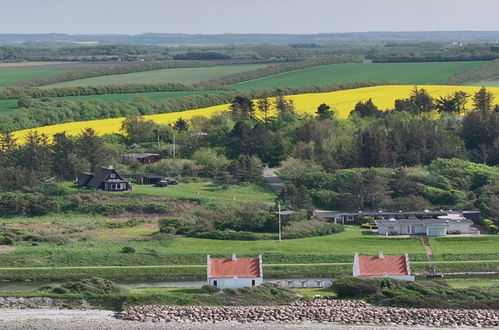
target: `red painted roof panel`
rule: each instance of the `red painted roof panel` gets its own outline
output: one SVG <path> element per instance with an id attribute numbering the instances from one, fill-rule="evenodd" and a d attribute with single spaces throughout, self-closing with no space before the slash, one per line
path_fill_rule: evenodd
<path id="1" fill-rule="evenodd" d="M 210 258 L 210 277 L 215 278 L 231 278 L 235 277 L 240 278 L 255 278 L 260 277 L 260 263 L 259 258 L 237 258 L 236 260 L 219 258 Z"/>
<path id="2" fill-rule="evenodd" d="M 372 276 L 395 275 L 409 275 L 405 259 L 405 256 L 384 256 L 382 259 L 377 256 L 359 256 L 359 266 L 360 276 Z"/>

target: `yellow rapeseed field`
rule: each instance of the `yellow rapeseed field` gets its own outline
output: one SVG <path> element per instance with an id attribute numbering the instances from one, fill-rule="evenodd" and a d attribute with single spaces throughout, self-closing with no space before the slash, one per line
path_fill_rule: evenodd
<path id="1" fill-rule="evenodd" d="M 413 85 L 386 85 L 322 93 L 302 94 L 286 97 L 293 100 L 297 112 L 301 114 L 314 114 L 319 104 L 326 103 L 336 110 L 337 114 L 340 118 L 347 118 L 350 112 L 358 101 L 367 101 L 370 97 L 379 109 L 393 109 L 395 99 L 408 98 L 414 87 Z M 13 133 L 21 144 L 27 132 L 31 130 L 51 136 L 56 133 L 65 132 L 69 135 L 77 135 L 85 128 L 91 127 L 100 135 L 111 133 L 119 133 L 124 117 L 109 119 L 75 122 L 41 127 L 17 131 Z M 229 104 L 171 113 L 144 116 L 144 118 L 162 124 L 169 124 L 180 118 L 189 119 L 195 116 L 205 116 L 210 117 L 219 112 L 228 111 Z M 481 88 L 476 86 L 456 86 L 434 85 L 418 86 L 425 89 L 434 97 L 445 96 L 457 91 L 464 91 L 471 95 Z M 495 99 L 499 102 L 499 86 L 486 88 L 495 95 Z M 468 100 L 467 108 L 472 107 L 472 101 Z"/>

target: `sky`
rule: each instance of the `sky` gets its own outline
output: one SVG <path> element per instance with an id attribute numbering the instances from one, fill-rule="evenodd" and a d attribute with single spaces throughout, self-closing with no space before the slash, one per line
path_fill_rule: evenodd
<path id="1" fill-rule="evenodd" d="M 151 32 L 164 33 L 216 34 L 225 33 L 278 33 L 299 34 L 379 31 L 499 30 L 499 0 L 173 0 L 0 0 L 0 34 L 11 33 L 125 34 L 138 34 Z"/>

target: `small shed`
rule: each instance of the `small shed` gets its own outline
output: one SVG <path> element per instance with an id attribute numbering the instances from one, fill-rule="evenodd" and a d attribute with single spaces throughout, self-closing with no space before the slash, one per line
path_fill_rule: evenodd
<path id="1" fill-rule="evenodd" d="M 262 255 L 260 255 L 256 258 L 237 258 L 236 254 L 232 254 L 232 258 L 211 258 L 208 254 L 207 259 L 207 277 L 208 285 L 212 285 L 221 288 L 235 288 L 252 287 L 257 286 L 263 283 Z"/>
<path id="2" fill-rule="evenodd" d="M 156 174 L 144 174 L 142 178 L 142 183 L 145 184 L 155 184 L 159 181 L 165 178 L 161 176 Z"/>
<path id="3" fill-rule="evenodd" d="M 162 157 L 160 154 L 150 153 L 131 153 L 127 154 L 121 155 L 123 162 L 129 162 L 127 163 L 136 162 L 140 164 L 148 164 L 156 162 L 162 159 Z"/>
<path id="4" fill-rule="evenodd" d="M 359 256 L 357 252 L 354 257 L 353 272 L 353 277 L 388 277 L 400 280 L 414 281 L 414 277 L 411 274 L 408 254 L 400 255 L 385 256 L 381 251 L 378 256 Z"/>

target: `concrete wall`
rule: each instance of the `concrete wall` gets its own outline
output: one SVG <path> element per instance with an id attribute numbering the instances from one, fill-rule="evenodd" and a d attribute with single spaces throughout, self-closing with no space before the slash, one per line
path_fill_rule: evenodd
<path id="1" fill-rule="evenodd" d="M 406 275 L 392 276 L 389 275 L 385 276 L 359 276 L 362 278 L 381 278 L 386 277 L 395 279 L 399 280 L 408 281 L 414 281 L 415 279 L 415 277 L 410 275 Z"/>
<path id="2" fill-rule="evenodd" d="M 262 284 L 263 280 L 262 278 L 209 278 L 208 281 L 208 285 L 212 285 L 222 289 L 227 288 L 237 288 L 250 287 L 252 286 L 252 282 L 254 279 L 255 283 L 254 287 L 255 286 Z M 216 285 L 215 286 L 215 281 L 216 281 Z"/>
<path id="3" fill-rule="evenodd" d="M 470 233 L 471 225 L 471 224 L 462 222 L 458 223 L 450 222 L 448 228 L 447 227 L 447 232 L 452 231 L 458 231 L 461 233 Z"/>

